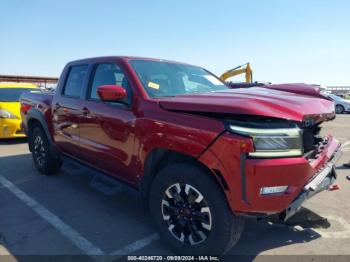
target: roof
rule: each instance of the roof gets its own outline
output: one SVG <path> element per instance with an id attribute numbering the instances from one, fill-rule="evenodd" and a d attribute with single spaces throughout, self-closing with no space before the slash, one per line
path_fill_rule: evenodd
<path id="1" fill-rule="evenodd" d="M 0 88 L 38 88 L 37 86 L 31 83 L 22 83 L 6 82 L 0 82 Z"/>
<path id="2" fill-rule="evenodd" d="M 153 61 L 160 62 L 166 62 L 170 63 L 185 64 L 190 65 L 190 64 L 182 62 L 168 60 L 164 59 L 154 58 L 141 57 L 135 56 L 101 56 L 99 57 L 93 57 L 75 60 L 72 61 L 67 64 L 69 64 L 84 63 L 97 62 L 105 60 L 125 60 L 123 61 L 136 60 Z"/>

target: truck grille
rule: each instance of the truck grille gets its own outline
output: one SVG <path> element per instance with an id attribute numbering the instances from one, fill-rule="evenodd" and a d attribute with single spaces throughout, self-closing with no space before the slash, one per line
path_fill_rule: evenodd
<path id="1" fill-rule="evenodd" d="M 307 154 L 308 154 L 316 150 L 321 142 L 323 141 L 323 139 L 320 134 L 321 129 L 320 125 L 314 125 L 316 126 L 305 128 L 303 130 L 303 139 L 304 153 Z"/>

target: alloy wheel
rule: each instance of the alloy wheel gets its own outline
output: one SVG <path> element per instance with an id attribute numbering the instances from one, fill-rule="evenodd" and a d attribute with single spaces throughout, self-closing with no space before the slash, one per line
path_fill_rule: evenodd
<path id="1" fill-rule="evenodd" d="M 203 195 L 194 187 L 188 184 L 177 183 L 172 185 L 165 190 L 161 204 L 161 207 L 163 219 L 167 225 L 170 232 L 177 240 L 183 243 L 191 245 L 198 245 L 207 239 L 212 228 L 212 220 L 211 211 Z"/>
<path id="2" fill-rule="evenodd" d="M 46 151 L 43 140 L 41 137 L 42 136 L 37 136 L 34 141 L 34 152 L 36 160 L 39 166 L 43 166 L 45 163 Z"/>

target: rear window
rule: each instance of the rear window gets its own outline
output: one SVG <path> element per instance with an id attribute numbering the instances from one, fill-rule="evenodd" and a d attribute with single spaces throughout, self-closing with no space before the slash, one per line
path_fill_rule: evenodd
<path id="1" fill-rule="evenodd" d="M 63 95 L 70 96 L 70 97 L 79 98 L 83 85 L 84 80 L 86 76 L 88 67 L 87 65 L 83 65 L 79 66 L 74 66 L 70 69 L 68 77 L 65 86 Z"/>
<path id="2" fill-rule="evenodd" d="M 20 96 L 24 93 L 32 91 L 37 91 L 40 89 L 30 88 L 0 88 L 0 102 L 19 102 Z"/>

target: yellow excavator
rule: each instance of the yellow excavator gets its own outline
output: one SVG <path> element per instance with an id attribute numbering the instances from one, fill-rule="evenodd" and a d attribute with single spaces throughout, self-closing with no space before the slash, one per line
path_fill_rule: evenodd
<path id="1" fill-rule="evenodd" d="M 250 63 L 247 63 L 236 67 L 232 69 L 227 71 L 220 76 L 221 81 L 225 81 L 230 78 L 238 75 L 245 74 L 245 82 L 248 83 L 252 83 L 253 81 L 253 75 Z"/>
<path id="2" fill-rule="evenodd" d="M 305 95 L 314 94 L 318 94 L 321 92 L 316 88 L 311 86 L 303 85 L 302 86 L 298 85 L 273 85 L 269 82 L 253 82 L 253 75 L 250 63 L 245 64 L 241 65 L 234 68 L 225 72 L 219 77 L 222 81 L 226 82 L 229 87 L 234 88 L 240 88 L 259 87 L 263 86 L 264 88 L 294 93 L 299 94 L 307 94 Z M 238 82 L 226 81 L 230 78 L 241 74 L 245 74 L 245 82 Z"/>

